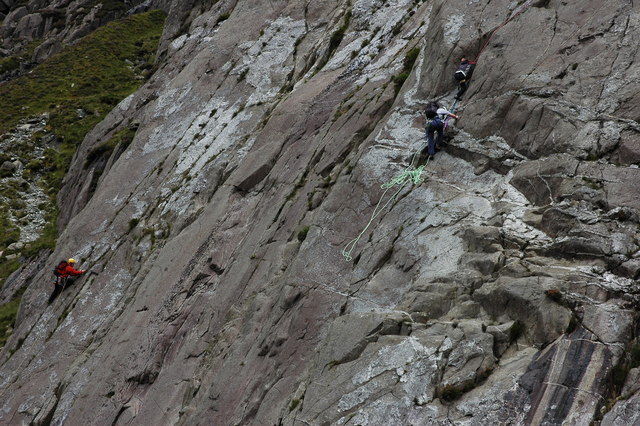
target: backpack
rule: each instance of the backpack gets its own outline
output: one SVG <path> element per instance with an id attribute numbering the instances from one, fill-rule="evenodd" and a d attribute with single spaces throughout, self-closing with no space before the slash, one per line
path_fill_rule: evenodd
<path id="1" fill-rule="evenodd" d="M 59 277 L 63 275 L 64 273 L 64 271 L 68 265 L 68 262 L 64 260 L 63 260 L 54 268 L 53 273 L 56 277 Z"/>
<path id="2" fill-rule="evenodd" d="M 454 74 L 454 78 L 458 81 L 463 81 L 470 77 L 474 67 L 475 67 L 475 63 L 470 62 L 467 62 L 460 64 L 458 68 Z"/>
<path id="3" fill-rule="evenodd" d="M 436 117 L 439 106 L 436 102 L 430 102 L 427 106 L 425 110 L 425 114 L 428 119 L 431 119 Z"/>

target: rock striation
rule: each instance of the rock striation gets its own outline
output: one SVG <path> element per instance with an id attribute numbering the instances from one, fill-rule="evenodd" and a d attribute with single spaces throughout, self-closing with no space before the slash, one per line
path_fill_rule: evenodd
<path id="1" fill-rule="evenodd" d="M 634 3 L 622 0 L 464 1 L 365 0 L 291 1 L 175 1 L 170 6 L 155 75 L 139 90 L 123 101 L 86 137 L 75 156 L 58 199 L 60 236 L 54 254 L 44 253 L 10 277 L 2 288 L 2 301 L 26 287 L 13 335 L 0 354 L 0 422 L 12 424 L 393 424 L 476 425 L 499 424 L 633 424 L 638 418 L 638 278 L 640 274 L 639 156 L 638 47 L 640 12 Z M 423 145 L 424 107 L 433 98 L 450 107 L 456 90 L 452 74 L 461 56 L 479 59 L 471 85 L 455 111 L 462 117 L 448 128 L 448 145 L 427 162 L 420 183 L 407 182 L 386 192 L 380 185 L 405 171 Z M 47 307 L 51 264 L 70 254 L 91 271 Z M 136 129 L 133 142 L 104 161 L 88 161 L 91 150 L 127 127 Z M 346 262 L 341 253 L 344 246 L 366 228 L 379 200 L 391 200 L 363 235 Z"/>

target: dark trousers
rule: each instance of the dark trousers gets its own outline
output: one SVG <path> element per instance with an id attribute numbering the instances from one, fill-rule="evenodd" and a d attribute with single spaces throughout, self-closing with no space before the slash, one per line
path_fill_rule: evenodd
<path id="1" fill-rule="evenodd" d="M 426 151 L 428 155 L 434 155 L 436 151 L 436 146 L 440 145 L 442 141 L 444 127 L 444 123 L 439 119 L 433 119 L 427 126 L 426 131 L 425 129 L 426 134 L 427 144 Z"/>
<path id="2" fill-rule="evenodd" d="M 51 304 L 63 290 L 65 288 L 73 284 L 76 278 L 68 277 L 59 277 L 54 285 L 54 289 L 50 296 L 48 300 L 48 304 Z"/>
<path id="3" fill-rule="evenodd" d="M 441 144 L 443 134 L 441 129 L 439 130 L 427 131 L 427 154 L 434 155 L 436 151 L 436 147 Z"/>
<path id="4" fill-rule="evenodd" d="M 467 90 L 469 85 L 469 81 L 467 80 L 463 80 L 459 82 L 458 87 L 458 91 L 455 98 L 458 100 L 460 100 L 462 96 L 466 91 Z"/>

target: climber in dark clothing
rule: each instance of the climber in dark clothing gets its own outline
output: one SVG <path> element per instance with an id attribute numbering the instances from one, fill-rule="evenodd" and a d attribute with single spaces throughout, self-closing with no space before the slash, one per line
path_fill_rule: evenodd
<path id="1" fill-rule="evenodd" d="M 56 280 L 54 283 L 54 289 L 49 298 L 48 303 L 50 305 L 66 286 L 73 284 L 75 277 L 79 276 L 85 273 L 85 270 L 77 270 L 72 267 L 76 262 L 76 260 L 72 258 L 67 261 L 61 261 L 54 270 L 54 275 L 56 276 Z"/>
<path id="2" fill-rule="evenodd" d="M 425 134 L 427 141 L 426 147 L 422 150 L 422 154 L 434 155 L 437 147 L 441 146 L 445 126 L 443 119 L 448 116 L 456 119 L 460 117 L 440 107 L 435 101 L 431 101 L 428 105 L 425 111 L 425 114 L 427 118 L 425 130 Z"/>
<path id="3" fill-rule="evenodd" d="M 440 146 L 442 139 L 444 124 L 442 120 L 438 117 L 427 120 L 427 124 L 425 129 L 425 133 L 427 141 L 427 146 L 423 149 L 422 153 L 425 153 L 429 155 L 434 155 L 436 151 L 436 147 Z"/>
<path id="4" fill-rule="evenodd" d="M 462 96 L 467 89 L 474 70 L 476 65 L 476 61 L 471 61 L 463 57 L 458 68 L 454 74 L 454 78 L 458 81 L 458 90 L 455 99 L 460 101 Z"/>

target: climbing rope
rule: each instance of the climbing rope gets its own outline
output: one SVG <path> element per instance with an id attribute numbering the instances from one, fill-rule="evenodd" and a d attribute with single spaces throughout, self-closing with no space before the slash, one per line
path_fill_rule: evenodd
<path id="1" fill-rule="evenodd" d="M 384 191 L 375 207 L 370 219 L 365 227 L 357 237 L 348 242 L 342 250 L 342 254 L 346 261 L 353 261 L 352 253 L 359 241 L 373 222 L 395 199 L 408 182 L 413 182 L 414 185 L 419 185 L 423 182 L 422 173 L 429 161 L 430 156 L 425 164 L 416 168 L 414 164 L 417 154 L 418 153 L 414 153 L 410 164 L 405 170 L 388 182 L 381 185 L 381 187 Z M 382 207 L 380 206 L 386 195 L 389 190 L 395 186 L 399 186 L 396 192 L 386 201 Z"/>
<path id="2" fill-rule="evenodd" d="M 415 168 L 414 165 L 416 155 L 415 153 L 408 168 L 388 182 L 381 185 L 381 187 L 384 191 L 375 207 L 370 219 L 365 227 L 357 237 L 348 242 L 341 252 L 346 261 L 353 260 L 352 253 L 359 241 L 369 228 L 373 222 L 391 203 L 410 180 L 415 185 L 421 184 L 423 180 L 421 175 L 429 160 L 425 165 Z M 477 62 L 484 49 L 487 47 L 491 39 L 496 32 L 525 11 L 532 5 L 534 0 L 528 0 L 518 8 L 514 12 L 510 17 L 489 32 L 485 41 L 477 54 L 475 62 Z M 396 192 L 380 207 L 388 191 L 395 186 L 399 186 Z M 457 98 L 449 111 L 454 114 L 458 101 Z M 446 116 L 444 123 L 443 131 L 447 128 L 450 116 Z"/>
<path id="3" fill-rule="evenodd" d="M 480 57 L 482 53 L 488 45 L 491 39 L 496 32 L 507 24 L 530 8 L 534 1 L 535 0 L 528 0 L 516 9 L 512 15 L 499 25 L 491 30 L 488 34 L 486 39 L 477 54 L 474 62 L 478 62 Z M 453 105 L 449 110 L 451 113 L 455 113 L 455 108 L 457 104 L 458 100 L 456 99 Z M 447 116 L 444 123 L 444 129 L 447 128 L 450 117 Z"/>
<path id="4" fill-rule="evenodd" d="M 451 113 L 455 113 L 455 108 L 458 102 L 457 98 L 454 102 L 454 103 L 450 109 L 447 110 L 451 112 Z M 445 119 L 443 129 L 443 133 L 446 128 L 447 128 L 449 120 L 452 117 L 448 116 Z"/>
<path id="5" fill-rule="evenodd" d="M 493 29 L 488 33 L 487 38 L 477 54 L 475 61 L 478 61 L 482 52 L 486 48 L 494 34 L 503 27 L 518 16 L 524 12 L 529 9 L 529 7 L 533 4 L 534 0 L 528 0 L 523 4 L 507 19 L 502 23 Z"/>

